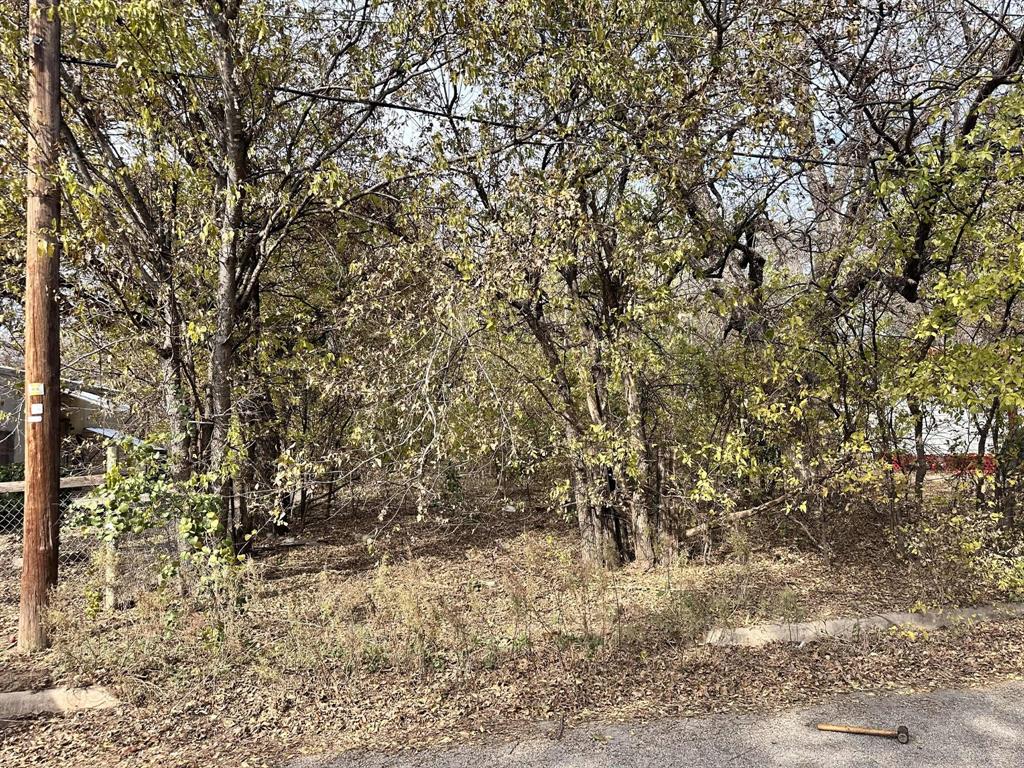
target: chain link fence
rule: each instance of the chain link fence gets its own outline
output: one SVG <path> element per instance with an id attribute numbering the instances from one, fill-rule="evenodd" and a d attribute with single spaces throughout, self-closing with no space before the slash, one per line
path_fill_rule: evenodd
<path id="1" fill-rule="evenodd" d="M 73 566 L 87 559 L 95 546 L 95 541 L 78 530 L 72 523 L 74 502 L 89 492 L 89 487 L 69 489 L 61 489 L 59 496 L 61 526 L 60 531 L 59 564 L 62 568 Z M 0 493 L 0 554 L 7 562 L 17 559 L 16 565 L 20 568 L 20 558 L 22 554 L 22 539 L 24 516 L 24 501 L 23 492 L 14 492 Z"/>
<path id="2" fill-rule="evenodd" d="M 23 548 L 24 497 L 21 491 L 0 493 L 0 615 L 5 632 L 14 630 L 20 597 L 20 584 Z M 59 576 L 61 580 L 74 578 L 88 566 L 100 543 L 72 524 L 74 501 L 90 491 L 88 487 L 61 490 L 59 497 L 61 523 L 59 550 Z"/>
<path id="3" fill-rule="evenodd" d="M 62 478 L 60 496 L 60 529 L 58 551 L 58 582 L 101 597 L 103 609 L 131 606 L 145 592 L 157 586 L 180 568 L 187 569 L 181 558 L 177 520 L 157 524 L 140 531 L 123 531 L 112 541 L 108 541 L 86 526 L 77 513 L 76 504 L 104 481 L 104 475 L 97 474 Z M 24 498 L 22 480 L 0 482 L 0 635 L 16 629 L 23 555 Z M 307 511 L 320 506 L 322 492 L 303 490 L 287 499 L 288 525 L 282 524 L 278 506 L 282 494 L 275 490 L 233 496 L 230 507 L 233 520 L 238 520 L 245 510 L 245 523 L 253 528 L 251 540 L 244 536 L 245 554 L 253 554 L 256 538 L 261 542 L 272 534 L 291 536 L 305 527 Z M 335 495 L 332 490 L 324 498 L 331 499 Z"/>
<path id="4" fill-rule="evenodd" d="M 161 528 L 119 536 L 115 544 L 106 542 L 75 523 L 75 501 L 86 495 L 98 483 L 99 477 L 69 479 L 85 483 L 82 487 L 61 490 L 59 498 L 61 522 L 60 528 L 58 581 L 74 583 L 101 596 L 103 607 L 108 609 L 134 603 L 140 593 L 153 586 L 158 578 L 161 558 L 173 555 L 175 546 L 173 532 Z M 22 492 L 0 493 L 0 632 L 16 631 L 22 565 L 24 504 Z"/>

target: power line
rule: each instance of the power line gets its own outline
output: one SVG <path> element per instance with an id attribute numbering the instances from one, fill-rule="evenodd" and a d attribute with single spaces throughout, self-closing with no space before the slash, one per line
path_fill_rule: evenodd
<path id="1" fill-rule="evenodd" d="M 449 112 L 386 100 L 331 94 L 288 86 L 271 86 L 274 92 L 321 101 L 394 110 L 446 120 L 484 125 L 530 134 L 540 130 L 540 125 L 530 126 L 499 119 Z M 796 155 L 789 153 L 747 152 L 733 150 L 730 155 L 739 158 L 831 167 L 870 168 L 870 163 L 857 163 Z M 167 77 L 217 82 L 218 78 L 212 75 L 171 70 L 155 70 L 151 73 Z M 112 70 L 118 69 L 119 65 L 113 62 L 87 59 L 64 55 L 62 61 L 82 66 Z M 335 90 L 340 86 L 332 86 Z"/>
<path id="2" fill-rule="evenodd" d="M 322 101 L 396 110 L 447 120 L 473 123 L 515 130 L 531 130 L 529 127 L 503 120 L 449 112 L 384 100 L 331 94 L 288 86 L 271 86 L 274 92 L 287 94 Z M 217 82 L 216 76 L 199 73 L 191 73 L 172 70 L 154 70 L 153 74 L 168 77 Z M 62 61 L 78 65 L 111 70 L 118 70 L 118 65 L 112 62 L 84 59 L 71 56 L 63 56 Z"/>

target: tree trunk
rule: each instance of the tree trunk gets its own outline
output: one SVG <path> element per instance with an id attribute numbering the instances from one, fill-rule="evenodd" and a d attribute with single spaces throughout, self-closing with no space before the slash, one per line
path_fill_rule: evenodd
<path id="1" fill-rule="evenodd" d="M 928 468 L 925 442 L 924 437 L 924 411 L 917 397 L 910 397 L 908 401 L 908 407 L 911 414 L 914 418 L 914 434 L 916 461 L 915 459 L 914 491 L 918 510 L 920 510 L 923 503 L 923 489 Z"/>
<path id="2" fill-rule="evenodd" d="M 985 420 L 981 426 L 979 431 L 977 453 L 977 468 L 979 475 L 976 484 L 976 499 L 979 505 L 984 503 L 986 478 L 985 473 L 985 456 L 987 452 L 989 435 L 998 412 L 999 398 L 995 398 L 992 405 L 986 415 Z"/>
<path id="3" fill-rule="evenodd" d="M 617 565 L 629 559 L 630 552 L 631 526 L 625 526 L 621 514 L 621 493 L 616 484 L 615 467 L 602 465 L 599 461 L 592 459 L 585 463 L 595 529 L 595 545 L 599 553 L 599 560 L 607 567 Z M 591 425 L 601 434 L 606 434 L 608 429 L 607 414 L 607 376 L 601 344 L 592 338 L 588 344 L 590 363 L 581 373 L 581 378 L 589 383 L 586 389 L 586 403 Z"/>
<path id="4" fill-rule="evenodd" d="M 571 451 L 575 452 L 571 464 L 571 487 L 576 514 L 580 539 L 582 560 L 585 564 L 604 567 L 605 563 L 604 549 L 599 510 L 590 476 L 578 433 L 572 425 L 566 424 L 566 439 Z"/>
<path id="5" fill-rule="evenodd" d="M 646 566 L 653 566 L 657 560 L 656 539 L 659 527 L 660 495 L 656 455 L 646 430 L 642 403 L 635 376 L 631 371 L 625 370 L 621 376 L 627 405 L 627 417 L 631 448 L 636 466 L 630 503 L 636 560 Z"/>
<path id="6" fill-rule="evenodd" d="M 167 447 L 167 458 L 169 473 L 174 480 L 185 480 L 191 473 L 191 431 L 189 425 L 189 407 L 186 399 L 183 379 L 182 324 L 173 285 L 168 275 L 160 288 L 159 300 L 163 319 L 163 335 L 159 352 L 162 385 L 169 435 Z"/>
<path id="7" fill-rule="evenodd" d="M 167 457 L 168 474 L 175 481 L 185 481 L 192 475 L 190 413 L 185 394 L 183 376 L 182 325 L 168 260 L 168 268 L 161 276 L 158 299 L 162 316 L 163 334 L 158 352 L 161 372 L 161 382 L 168 428 Z M 180 521 L 176 518 L 169 521 L 165 528 L 171 557 L 178 563 L 179 569 L 185 568 L 182 556 L 188 549 L 188 542 L 181 534 Z M 180 595 L 188 591 L 184 570 L 180 570 L 178 584 Z"/>
<path id="8" fill-rule="evenodd" d="M 212 412 L 211 469 L 215 477 L 215 491 L 223 496 L 221 517 L 222 533 L 227 536 L 231 529 L 229 497 L 231 485 L 225 474 L 232 418 L 232 391 L 235 333 L 238 316 L 238 250 L 242 233 L 242 219 L 247 171 L 247 151 L 242 125 L 240 87 L 236 79 L 236 60 L 229 16 L 237 14 L 237 4 L 230 3 L 222 7 L 222 14 L 210 13 L 215 38 L 215 61 L 221 88 L 223 115 L 223 201 L 216 298 L 216 320 L 212 343 L 209 376 Z"/>
<path id="9" fill-rule="evenodd" d="M 261 528 L 270 513 L 276 511 L 276 497 L 273 492 L 275 485 L 276 463 L 280 453 L 281 443 L 276 412 L 269 390 L 264 383 L 258 383 L 240 410 L 240 420 L 246 444 L 246 462 L 240 471 L 239 484 L 240 491 L 245 497 L 240 508 L 241 513 L 234 534 L 236 548 L 241 552 L 247 545 L 245 536 Z"/>

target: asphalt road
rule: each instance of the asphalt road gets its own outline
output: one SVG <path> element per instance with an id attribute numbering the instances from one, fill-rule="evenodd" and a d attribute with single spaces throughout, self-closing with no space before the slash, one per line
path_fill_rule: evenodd
<path id="1" fill-rule="evenodd" d="M 567 729 L 560 740 L 541 736 L 523 740 L 417 752 L 393 756 L 365 753 L 350 753 L 335 757 L 307 758 L 290 763 L 290 768 L 521 768 L 556 766 L 563 768 L 720 768 L 738 766 L 770 766 L 830 768 L 901 768 L 910 766 L 932 768 L 1021 768 L 1024 764 L 1024 682 L 1012 682 L 978 689 L 907 695 L 896 694 L 843 696 L 812 707 L 766 715 L 721 715 L 630 725 L 589 725 Z M 818 732 L 814 726 L 819 720 L 886 727 L 904 723 L 911 730 L 909 745 L 876 738 Z"/>

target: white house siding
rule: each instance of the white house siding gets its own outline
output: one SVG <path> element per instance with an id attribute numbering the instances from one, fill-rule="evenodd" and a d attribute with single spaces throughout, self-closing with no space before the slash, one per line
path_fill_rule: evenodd
<path id="1" fill-rule="evenodd" d="M 118 418 L 109 400 L 97 392 L 80 389 L 65 385 L 61 395 L 62 435 L 101 440 L 105 437 L 117 436 Z M 12 368 L 0 367 L 0 464 L 21 463 L 24 459 L 24 450 L 21 435 L 23 412 L 23 380 L 21 371 Z"/>
<path id="2" fill-rule="evenodd" d="M 20 436 L 20 419 L 22 411 L 22 399 L 20 387 L 14 388 L 10 379 L 0 371 L 0 464 L 21 463 L 23 459 L 23 448 Z"/>

